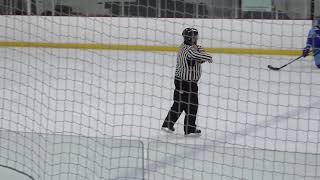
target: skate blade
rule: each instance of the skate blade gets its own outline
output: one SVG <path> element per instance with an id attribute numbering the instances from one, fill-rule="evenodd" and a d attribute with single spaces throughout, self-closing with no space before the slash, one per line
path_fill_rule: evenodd
<path id="1" fill-rule="evenodd" d="M 165 132 L 173 134 L 175 132 L 169 129 L 170 128 L 163 127 L 160 129 Z"/>
<path id="2" fill-rule="evenodd" d="M 186 134 L 183 136 L 188 137 L 200 137 L 201 135 L 201 133 L 189 133 L 191 134 Z"/>

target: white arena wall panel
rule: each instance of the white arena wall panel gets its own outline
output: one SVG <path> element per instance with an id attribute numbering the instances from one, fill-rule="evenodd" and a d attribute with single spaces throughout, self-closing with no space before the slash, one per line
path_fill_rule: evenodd
<path id="1" fill-rule="evenodd" d="M 200 31 L 199 43 L 206 47 L 229 48 L 227 47 L 240 48 L 286 49 L 287 50 L 300 49 L 304 47 L 306 39 L 306 34 L 311 26 L 311 21 L 299 20 L 274 20 L 222 19 L 197 19 L 153 18 L 136 18 L 102 17 L 63 17 L 29 16 L 0 16 L 0 41 L 48 42 L 57 43 L 85 43 L 143 45 L 154 46 L 178 46 L 181 42 L 181 32 L 186 27 L 195 27 Z"/>

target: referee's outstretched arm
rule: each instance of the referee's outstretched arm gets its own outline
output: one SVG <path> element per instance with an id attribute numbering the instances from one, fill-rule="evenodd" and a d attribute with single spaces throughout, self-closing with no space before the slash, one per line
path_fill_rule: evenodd
<path id="1" fill-rule="evenodd" d="M 192 58 L 190 59 L 194 59 L 194 60 L 202 62 L 203 61 L 212 62 L 212 57 L 209 55 L 202 53 L 201 53 L 197 51 L 192 48 L 189 48 L 188 51 L 188 55 Z"/>

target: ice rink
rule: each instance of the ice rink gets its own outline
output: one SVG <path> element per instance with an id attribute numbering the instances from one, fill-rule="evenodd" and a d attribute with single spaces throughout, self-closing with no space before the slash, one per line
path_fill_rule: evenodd
<path id="1" fill-rule="evenodd" d="M 199 107 L 197 123 L 203 132 L 201 138 L 183 137 L 183 116 L 176 125 L 177 132 L 171 136 L 160 132 L 161 125 L 171 106 L 174 86 L 173 81 L 175 66 L 176 53 L 156 52 L 112 51 L 32 48 L 0 48 L 0 135 L 0 165 L 14 168 L 31 176 L 36 180 L 113 179 L 166 179 L 273 180 L 320 180 L 320 70 L 315 68 L 311 58 L 303 58 L 279 71 L 270 71 L 267 65 L 280 66 L 295 58 L 287 56 L 266 56 L 213 54 L 213 64 L 202 64 L 203 71 L 199 86 Z M 0 166 L 0 175 L 8 176 L 13 170 Z"/>

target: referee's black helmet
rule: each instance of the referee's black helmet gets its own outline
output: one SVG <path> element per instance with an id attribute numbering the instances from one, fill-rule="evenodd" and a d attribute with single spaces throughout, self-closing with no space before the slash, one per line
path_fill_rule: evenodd
<path id="1" fill-rule="evenodd" d="M 184 39 L 184 43 L 190 45 L 192 45 L 193 41 L 192 43 L 192 38 L 196 37 L 197 35 L 198 37 L 198 30 L 194 28 L 187 28 L 183 30 L 182 35 Z"/>

